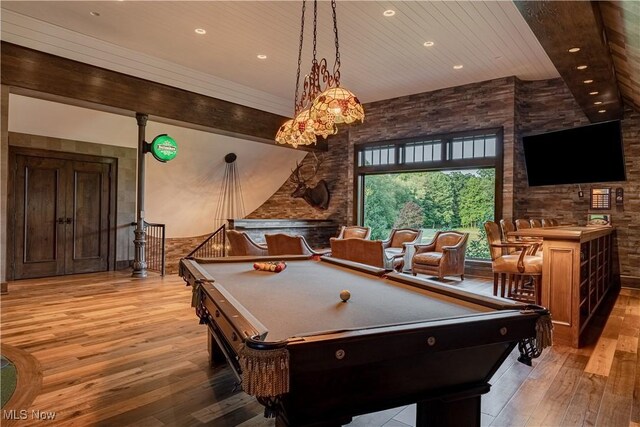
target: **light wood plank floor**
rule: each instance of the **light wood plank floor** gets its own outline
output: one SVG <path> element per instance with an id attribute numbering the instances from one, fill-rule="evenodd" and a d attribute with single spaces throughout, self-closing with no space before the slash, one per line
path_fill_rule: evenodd
<path id="1" fill-rule="evenodd" d="M 1 297 L 1 343 L 32 354 L 40 365 L 42 385 L 27 402 L 11 409 L 28 410 L 28 419 L 17 421 L 2 420 L 2 425 L 127 426 L 182 426 L 203 425 L 226 426 L 272 426 L 274 421 L 263 419 L 260 405 L 252 398 L 234 388 L 234 378 L 228 367 L 208 368 L 205 327 L 199 324 L 190 304 L 191 292 L 177 275 L 133 280 L 126 271 L 10 282 L 8 294 Z M 492 378 L 492 391 L 482 398 L 482 424 L 489 426 L 640 426 L 640 368 L 638 356 L 640 324 L 640 290 L 623 289 L 597 317 L 590 334 L 592 343 L 578 350 L 560 346 L 549 348 L 530 368 L 517 362 L 515 352 Z M 414 424 L 415 409 L 413 405 L 356 417 L 350 426 L 405 426 Z M 491 293 L 491 283 L 469 277 L 460 286 L 482 293 Z M 33 411 L 56 415 L 53 420 L 38 420 Z"/>

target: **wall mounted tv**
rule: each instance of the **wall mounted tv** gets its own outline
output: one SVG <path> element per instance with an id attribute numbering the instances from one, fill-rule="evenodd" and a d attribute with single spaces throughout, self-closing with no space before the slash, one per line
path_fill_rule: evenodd
<path id="1" fill-rule="evenodd" d="M 625 171 L 621 124 L 619 120 L 615 120 L 552 132 L 526 136 L 523 137 L 524 153 L 529 186 L 537 186 L 567 184 L 595 183 L 625 180 Z"/>

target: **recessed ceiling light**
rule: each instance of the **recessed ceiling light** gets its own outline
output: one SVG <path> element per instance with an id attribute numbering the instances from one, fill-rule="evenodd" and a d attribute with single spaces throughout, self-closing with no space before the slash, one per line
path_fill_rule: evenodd
<path id="1" fill-rule="evenodd" d="M 602 101 L 598 101 L 594 102 L 594 105 L 598 105 L 602 104 Z"/>
<path id="2" fill-rule="evenodd" d="M 390 17 L 394 16 L 396 12 L 393 10 L 389 9 L 384 11 L 383 14 L 386 17 Z"/>
<path id="3" fill-rule="evenodd" d="M 97 17 L 100 16 L 100 13 L 96 11 L 92 11 L 91 13 L 90 11 L 90 15 Z"/>
<path id="4" fill-rule="evenodd" d="M 422 44 L 426 47 L 430 47 L 434 46 L 435 43 L 432 41 L 427 41 Z"/>
<path id="5" fill-rule="evenodd" d="M 262 60 L 267 59 L 267 55 L 262 54 L 258 54 L 257 57 L 257 58 Z"/>
<path id="6" fill-rule="evenodd" d="M 459 65 L 455 65 L 454 64 L 453 69 L 458 70 L 463 68 L 463 65 L 461 64 L 457 64 Z"/>
<path id="7" fill-rule="evenodd" d="M 598 113 L 603 113 L 607 111 L 604 109 L 600 109 L 602 110 L 598 110 Z"/>
<path id="8" fill-rule="evenodd" d="M 591 79 L 587 79 L 589 80 L 584 80 L 583 83 L 588 84 L 593 83 L 593 80 Z"/>
<path id="9" fill-rule="evenodd" d="M 580 49 L 579 47 L 574 47 L 569 49 L 568 48 L 568 52 L 573 53 L 575 53 L 581 50 Z"/>
<path id="10" fill-rule="evenodd" d="M 201 28 L 198 28 L 194 30 L 196 34 L 202 35 L 206 34 L 206 30 Z"/>
<path id="11" fill-rule="evenodd" d="M 586 65 L 581 65 L 576 67 L 578 70 L 583 70 L 589 67 Z"/>
<path id="12" fill-rule="evenodd" d="M 597 91 L 593 91 L 588 93 L 590 94 L 588 95 L 596 95 L 600 93 Z"/>

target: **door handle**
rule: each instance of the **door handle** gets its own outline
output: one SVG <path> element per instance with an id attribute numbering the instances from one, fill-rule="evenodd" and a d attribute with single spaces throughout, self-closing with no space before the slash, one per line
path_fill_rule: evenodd
<path id="1" fill-rule="evenodd" d="M 72 222 L 72 218 L 66 218 L 66 224 L 71 224 Z"/>
<path id="2" fill-rule="evenodd" d="M 64 224 L 65 220 L 65 219 L 61 217 L 57 219 L 57 223 L 60 224 Z"/>

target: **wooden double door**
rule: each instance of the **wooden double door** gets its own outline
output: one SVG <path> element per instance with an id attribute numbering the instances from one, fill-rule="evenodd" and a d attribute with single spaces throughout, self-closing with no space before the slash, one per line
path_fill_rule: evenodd
<path id="1" fill-rule="evenodd" d="M 97 158 L 93 162 L 79 156 L 60 158 L 19 154 L 14 154 L 15 168 L 13 172 L 13 258 L 12 262 L 13 278 L 18 279 L 102 271 L 108 270 L 113 258 L 110 254 L 112 235 L 112 193 L 111 170 L 114 164 L 107 159 Z"/>

